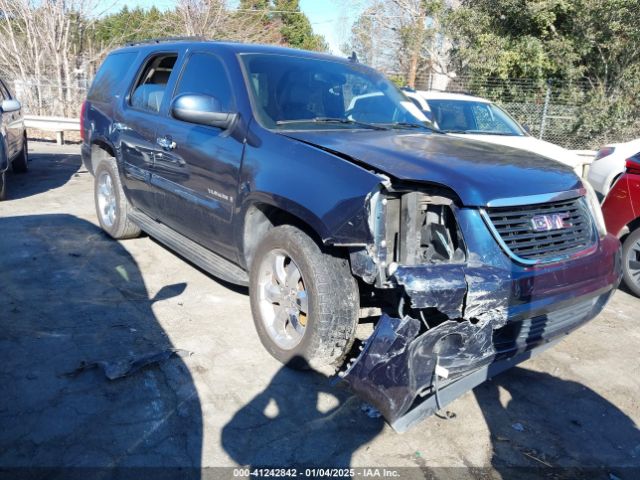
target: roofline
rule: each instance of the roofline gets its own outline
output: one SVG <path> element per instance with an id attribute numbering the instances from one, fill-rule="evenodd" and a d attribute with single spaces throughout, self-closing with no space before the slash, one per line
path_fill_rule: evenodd
<path id="1" fill-rule="evenodd" d="M 201 36 L 177 36 L 175 37 L 163 37 L 152 39 L 147 39 L 138 41 L 128 42 L 124 45 L 128 47 L 133 46 L 140 45 L 155 44 L 175 42 L 180 42 L 185 41 L 198 42 L 211 41 L 205 37 Z"/>
<path id="2" fill-rule="evenodd" d="M 109 54 L 123 51 L 139 49 L 147 49 L 151 50 L 161 47 L 168 48 L 172 46 L 189 47 L 190 45 L 197 46 L 206 46 L 223 48 L 231 52 L 238 54 L 273 54 L 294 56 L 313 57 L 330 61 L 349 63 L 354 63 L 349 57 L 333 55 L 325 52 L 320 52 L 293 48 L 284 46 L 253 43 L 247 43 L 219 40 L 213 40 L 200 37 L 168 37 L 135 42 L 131 42 L 113 49 Z M 365 64 L 357 63 L 359 65 L 366 66 Z"/>

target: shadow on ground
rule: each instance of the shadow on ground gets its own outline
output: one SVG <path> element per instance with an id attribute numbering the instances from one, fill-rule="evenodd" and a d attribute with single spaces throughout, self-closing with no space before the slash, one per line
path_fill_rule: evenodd
<path id="1" fill-rule="evenodd" d="M 475 388 L 474 392 L 490 432 L 493 447 L 492 466 L 506 478 L 539 478 L 544 469 L 551 467 L 559 469 L 555 478 L 598 478 L 591 469 L 604 469 L 597 473 L 605 479 L 610 472 L 620 479 L 637 478 L 628 475 L 640 475 L 640 431 L 633 421 L 617 407 L 602 396 L 580 383 L 564 380 L 549 374 L 516 367 Z M 527 466 L 531 469 L 512 469 Z"/>
<path id="2" fill-rule="evenodd" d="M 350 466 L 353 453 L 373 439 L 383 429 L 383 419 L 370 419 L 360 410 L 362 402 L 343 389 L 332 386 L 330 379 L 315 371 L 296 371 L 283 366 L 272 379 L 267 388 L 236 413 L 222 431 L 222 446 L 235 462 L 253 467 L 344 468 Z"/>
<path id="3" fill-rule="evenodd" d="M 41 147 L 36 154 L 30 150 L 29 157 L 29 172 L 22 174 L 15 174 L 9 169 L 7 173 L 7 200 L 15 200 L 39 194 L 62 186 L 67 183 L 72 176 L 82 174 L 83 169 L 80 155 L 76 153 L 71 153 L 67 150 L 56 151 L 57 147 L 51 146 L 45 152 Z M 33 146 L 35 142 L 29 144 Z"/>
<path id="4" fill-rule="evenodd" d="M 182 358 L 174 356 L 115 380 L 108 380 L 101 366 L 77 370 L 85 361 L 124 361 L 144 355 L 167 351 L 173 347 L 151 310 L 152 302 L 182 293 L 186 284 L 169 285 L 160 290 L 155 298 L 150 298 L 136 263 L 120 243 L 109 239 L 93 224 L 69 215 L 34 215 L 21 217 L 0 218 L 0 233 L 2 310 L 0 314 L 0 378 L 4 389 L 0 399 L 0 470 L 13 467 L 57 467 L 120 468 L 124 475 L 131 471 L 131 478 L 141 478 L 130 467 L 159 467 L 176 478 L 200 478 L 202 423 L 200 404 L 190 373 Z M 90 469 L 85 478 L 94 477 L 96 472 Z M 70 478 L 67 470 L 60 478 Z"/>

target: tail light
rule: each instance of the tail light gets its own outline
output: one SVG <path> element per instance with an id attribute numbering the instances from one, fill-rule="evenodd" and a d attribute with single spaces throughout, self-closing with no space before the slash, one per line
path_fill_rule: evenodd
<path id="1" fill-rule="evenodd" d="M 637 154 L 637 155 L 626 160 L 626 172 L 630 174 L 640 175 L 640 154 Z"/>
<path id="2" fill-rule="evenodd" d="M 85 100 L 82 104 L 80 112 L 80 117 L 79 121 L 80 125 L 80 133 L 81 139 L 84 143 L 86 139 L 85 126 L 85 115 L 86 111 L 87 101 Z"/>
<path id="3" fill-rule="evenodd" d="M 610 155 L 615 151 L 615 147 L 602 147 L 597 153 L 594 159 L 594 161 L 601 159 Z"/>

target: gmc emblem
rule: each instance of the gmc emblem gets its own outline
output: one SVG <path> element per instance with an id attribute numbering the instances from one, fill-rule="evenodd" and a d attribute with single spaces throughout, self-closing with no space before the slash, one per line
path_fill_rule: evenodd
<path id="1" fill-rule="evenodd" d="M 571 224 L 566 221 L 568 214 L 551 214 L 547 215 L 539 215 L 532 217 L 531 222 L 534 232 L 542 232 L 563 229 L 571 226 Z"/>

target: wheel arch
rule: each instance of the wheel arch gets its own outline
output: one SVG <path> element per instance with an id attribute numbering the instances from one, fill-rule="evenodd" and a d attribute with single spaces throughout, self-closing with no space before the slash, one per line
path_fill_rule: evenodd
<path id="1" fill-rule="evenodd" d="M 629 235 L 635 231 L 635 230 L 640 229 L 640 217 L 638 217 L 633 220 L 626 225 L 623 229 L 623 234 L 620 238 L 621 243 L 625 243 L 624 242 Z"/>
<path id="2" fill-rule="evenodd" d="M 95 173 L 97 167 L 100 162 L 104 159 L 109 157 L 116 158 L 115 152 L 115 148 L 107 141 L 101 138 L 96 138 L 91 141 L 90 147 L 91 149 L 91 159 L 92 173 Z"/>
<path id="3" fill-rule="evenodd" d="M 242 222 L 238 234 L 239 246 L 241 244 L 240 259 L 244 266 L 249 270 L 256 249 L 264 235 L 272 228 L 282 225 L 291 225 L 295 226 L 304 232 L 320 245 L 331 243 L 327 228 L 318 217 L 303 207 L 292 202 L 282 200 L 278 201 L 262 198 L 256 198 L 247 203 L 242 213 Z"/>

